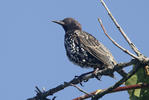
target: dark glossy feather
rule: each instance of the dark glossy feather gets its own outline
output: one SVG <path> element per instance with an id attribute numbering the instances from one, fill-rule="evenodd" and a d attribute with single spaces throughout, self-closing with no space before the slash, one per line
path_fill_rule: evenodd
<path id="1" fill-rule="evenodd" d="M 114 58 L 107 48 L 94 37 L 90 34 L 89 33 L 77 30 L 76 32 L 75 30 L 75 33 L 77 36 L 76 42 L 78 40 L 80 41 L 75 43 L 79 43 L 82 47 L 83 48 L 94 57 L 101 61 L 104 65 L 111 66 L 111 67 L 116 64 L 116 60 L 115 62 Z"/>

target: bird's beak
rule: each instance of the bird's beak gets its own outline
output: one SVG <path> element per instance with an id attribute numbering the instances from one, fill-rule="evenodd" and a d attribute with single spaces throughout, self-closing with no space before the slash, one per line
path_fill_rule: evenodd
<path id="1" fill-rule="evenodd" d="M 51 21 L 60 25 L 62 25 L 66 24 L 62 21 Z"/>

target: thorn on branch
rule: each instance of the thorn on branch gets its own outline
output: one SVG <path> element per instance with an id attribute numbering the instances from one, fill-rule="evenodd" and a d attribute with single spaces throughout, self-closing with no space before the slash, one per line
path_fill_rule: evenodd
<path id="1" fill-rule="evenodd" d="M 35 86 L 36 90 L 35 89 L 36 94 L 37 92 L 36 97 L 30 98 L 26 100 L 55 100 L 56 96 L 55 96 L 51 99 L 49 99 L 45 96 L 43 95 L 45 91 L 44 89 L 43 92 L 37 87 L 39 86 Z"/>
<path id="2" fill-rule="evenodd" d="M 41 94 L 42 93 L 41 90 L 37 87 L 39 86 L 35 86 L 36 90 L 35 90 L 37 94 Z"/>

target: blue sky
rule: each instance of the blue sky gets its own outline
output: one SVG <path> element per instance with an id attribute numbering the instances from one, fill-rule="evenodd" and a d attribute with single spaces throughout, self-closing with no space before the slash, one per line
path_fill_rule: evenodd
<path id="1" fill-rule="evenodd" d="M 108 47 L 118 62 L 124 62 L 128 61 L 132 58 L 121 51 L 111 43 L 103 33 L 96 18 L 100 17 L 102 19 L 105 26 L 109 35 L 115 39 L 119 43 L 124 47 L 131 51 L 130 47 L 129 47 L 116 28 L 108 16 L 105 10 L 98 0 L 1 0 L 0 3 L 0 64 L 0 95 L 1 100 L 24 100 L 35 95 L 35 86 L 44 87 L 48 89 L 52 88 L 64 82 L 72 79 L 75 75 L 79 75 L 85 72 L 91 71 L 93 69 L 83 69 L 69 62 L 65 54 L 64 41 L 64 30 L 60 26 L 55 24 L 50 21 L 55 20 L 60 20 L 66 17 L 73 17 L 81 23 L 84 30 L 92 34 L 106 46 Z M 134 42 L 141 52 L 147 56 L 149 56 L 148 49 L 148 40 L 149 12 L 148 14 L 149 5 L 148 7 L 149 1 L 147 0 L 105 0 L 111 11 L 132 41 Z M 116 73 L 117 80 L 112 79 L 108 77 L 102 77 L 101 81 L 97 81 L 96 79 L 92 79 L 88 82 L 84 83 L 84 87 L 82 87 L 85 91 L 90 92 L 102 88 L 106 88 L 111 85 L 115 83 L 121 77 Z M 53 95 L 57 96 L 57 100 L 70 100 L 83 94 L 73 87 L 69 87 Z M 128 100 L 128 96 L 127 92 L 118 92 L 120 93 L 109 94 L 103 97 L 103 100 L 115 99 Z M 127 68 L 128 71 L 131 68 Z"/>

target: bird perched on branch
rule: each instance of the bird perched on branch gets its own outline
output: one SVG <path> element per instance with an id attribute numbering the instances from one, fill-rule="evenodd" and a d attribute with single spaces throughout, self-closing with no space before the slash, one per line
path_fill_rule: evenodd
<path id="1" fill-rule="evenodd" d="M 58 24 L 62 26 L 64 28 L 65 32 L 65 36 L 64 43 L 66 51 L 66 53 L 70 61 L 82 67 L 83 68 L 92 68 L 100 70 L 102 70 L 106 68 L 110 69 L 114 69 L 113 68 L 116 63 L 116 60 L 115 62 L 114 58 L 108 49 L 93 36 L 90 34 L 84 31 L 82 31 L 82 28 L 80 23 L 72 18 L 66 18 L 63 20 L 57 21 L 53 21 L 53 22 Z M 113 72 L 112 72 L 107 75 L 113 77 L 114 77 Z M 122 71 L 117 71 L 121 74 L 120 72 L 124 72 Z M 124 76 L 124 74 L 121 75 Z"/>

